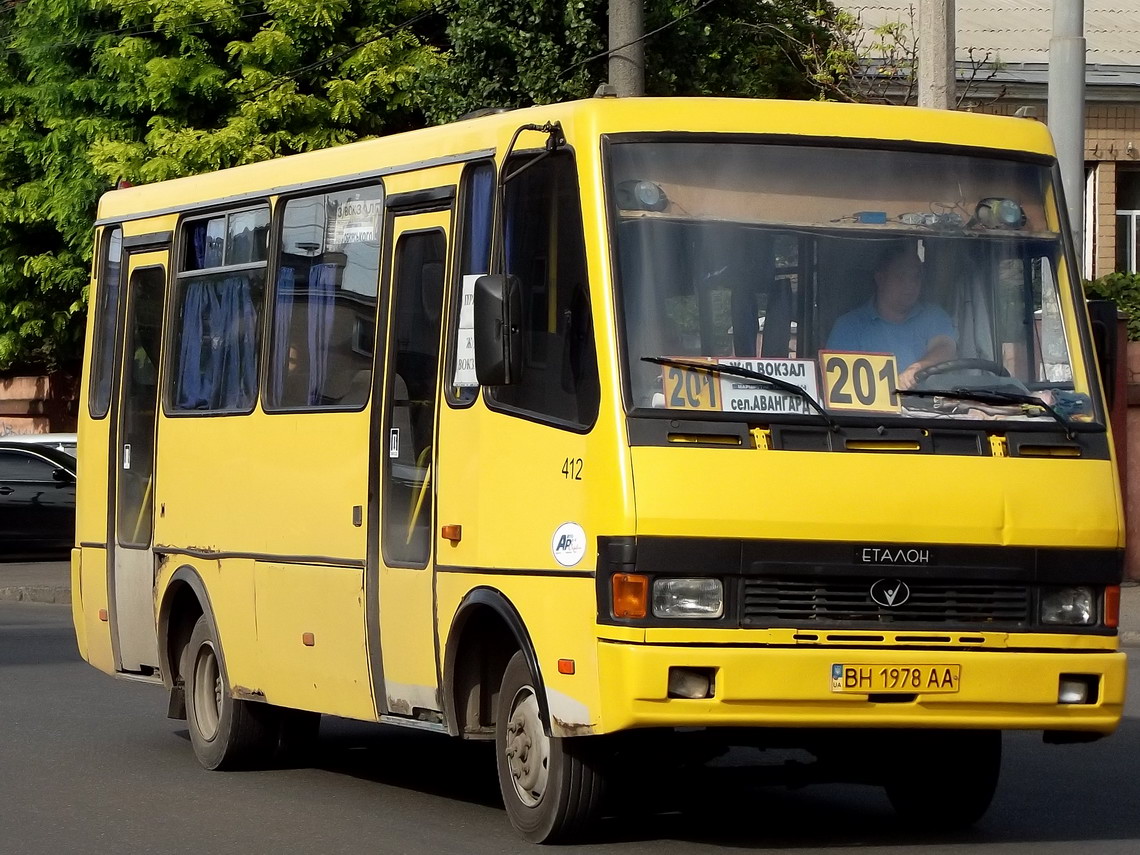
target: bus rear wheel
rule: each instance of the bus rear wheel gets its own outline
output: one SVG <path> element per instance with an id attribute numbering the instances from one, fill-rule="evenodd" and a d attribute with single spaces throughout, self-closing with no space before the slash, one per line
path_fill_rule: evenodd
<path id="1" fill-rule="evenodd" d="M 512 824 L 525 839 L 537 843 L 563 842 L 581 834 L 597 815 L 604 779 L 588 748 L 589 738 L 552 738 L 544 732 L 536 688 L 524 655 L 520 650 L 510 661 L 503 676 L 496 719 L 496 752 L 499 782 L 505 807 Z"/>
<path id="2" fill-rule="evenodd" d="M 900 735 L 892 749 L 896 758 L 889 763 L 885 787 L 888 798 L 901 820 L 909 826 L 930 829 L 954 830 L 971 826 L 983 816 L 992 802 L 1000 773 L 1002 746 L 1001 731 L 968 731 L 928 732 L 915 731 Z"/>
<path id="3" fill-rule="evenodd" d="M 206 617 L 198 619 L 182 657 L 181 671 L 185 686 L 186 716 L 190 739 L 194 752 L 201 765 L 210 770 L 224 770 L 268 766 L 278 746 L 280 727 L 277 709 L 267 705 L 236 699 L 231 696 L 220 646 Z"/>

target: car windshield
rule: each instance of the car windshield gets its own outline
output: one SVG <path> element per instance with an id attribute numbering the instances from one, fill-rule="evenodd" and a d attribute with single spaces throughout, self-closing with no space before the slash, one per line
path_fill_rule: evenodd
<path id="1" fill-rule="evenodd" d="M 1048 164 L 972 154 L 735 142 L 647 141 L 608 140 L 606 170 L 617 262 L 617 283 L 631 407 L 754 415 L 759 419 L 819 416 L 808 398 L 751 378 L 691 369 L 684 360 L 730 364 L 799 385 L 835 416 L 1034 421 L 1056 427 L 1058 416 L 1075 425 L 1095 419 L 1086 362 L 1072 359 L 1080 352 Z"/>

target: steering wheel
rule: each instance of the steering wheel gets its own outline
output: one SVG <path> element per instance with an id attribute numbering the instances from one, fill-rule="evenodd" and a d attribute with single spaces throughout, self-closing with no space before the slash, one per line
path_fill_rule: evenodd
<path id="1" fill-rule="evenodd" d="M 931 376 L 955 371 L 976 369 L 987 371 L 997 376 L 1010 377 L 1009 371 L 1001 364 L 991 360 L 979 358 L 955 358 L 936 363 L 919 370 L 915 374 L 915 384 L 919 383 Z"/>

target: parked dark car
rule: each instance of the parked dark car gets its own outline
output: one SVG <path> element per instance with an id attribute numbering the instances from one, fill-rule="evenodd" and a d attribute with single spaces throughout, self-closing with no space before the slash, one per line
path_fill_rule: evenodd
<path id="1" fill-rule="evenodd" d="M 66 558 L 74 541 L 76 489 L 76 461 L 71 455 L 52 447 L 0 441 L 0 556 L 6 559 L 23 558 Z"/>

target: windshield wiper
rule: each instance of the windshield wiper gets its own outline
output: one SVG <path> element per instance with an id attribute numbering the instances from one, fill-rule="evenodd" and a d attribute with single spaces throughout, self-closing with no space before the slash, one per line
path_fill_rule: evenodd
<path id="1" fill-rule="evenodd" d="M 1001 405 L 1006 404 L 1019 404 L 1040 407 L 1063 427 L 1067 439 L 1071 440 L 1075 439 L 1071 423 L 1052 406 L 1037 396 L 1006 391 L 957 387 L 946 390 L 895 390 L 901 396 L 934 398 L 939 397 L 951 400 L 974 401 L 985 404 Z"/>
<path id="2" fill-rule="evenodd" d="M 664 357 L 655 357 L 643 356 L 640 360 L 660 365 L 677 367 L 701 371 L 712 374 L 724 374 L 766 384 L 801 398 L 809 403 L 827 423 L 833 431 L 840 431 L 839 425 L 833 421 L 822 406 L 802 387 L 764 373 L 733 365 Z"/>

